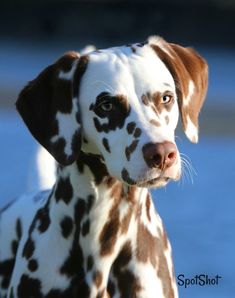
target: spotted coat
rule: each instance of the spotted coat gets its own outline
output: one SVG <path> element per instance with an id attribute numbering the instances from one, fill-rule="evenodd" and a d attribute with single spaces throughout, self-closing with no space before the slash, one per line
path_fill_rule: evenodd
<path id="1" fill-rule="evenodd" d="M 198 138 L 198 115 L 205 97 L 207 82 L 207 67 L 205 61 L 191 49 L 168 43 L 159 37 L 150 37 L 147 42 L 92 52 L 86 55 L 70 52 L 48 67 L 22 90 L 16 104 L 18 111 L 32 134 L 51 154 L 58 162 L 57 180 L 52 190 L 23 196 L 4 207 L 0 212 L 0 298 L 91 298 L 118 297 L 125 298 L 178 297 L 171 254 L 171 247 L 160 217 L 154 207 L 148 188 L 165 186 L 169 180 L 179 180 L 181 173 L 181 165 L 180 156 L 174 140 L 174 133 L 180 112 L 185 133 L 191 141 L 196 142 Z"/>

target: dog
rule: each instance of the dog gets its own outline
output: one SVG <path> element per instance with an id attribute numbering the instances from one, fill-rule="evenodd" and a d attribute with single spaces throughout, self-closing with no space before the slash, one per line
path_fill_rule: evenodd
<path id="1" fill-rule="evenodd" d="M 23 196 L 1 210 L 0 227 L 0 298 L 71 298 L 120 297 L 124 298 L 178 297 L 171 254 L 171 247 L 160 217 L 155 210 L 148 188 L 164 187 L 170 180 L 178 180 L 181 175 L 181 161 L 174 134 L 180 113 L 184 132 L 189 140 L 195 143 L 198 141 L 198 116 L 205 99 L 208 79 L 208 68 L 204 59 L 192 49 L 169 43 L 159 37 L 150 37 L 146 42 L 93 51 L 85 55 L 80 55 L 76 52 L 69 52 L 44 70 L 21 91 L 16 103 L 17 109 L 29 130 L 36 139 L 54 158 L 58 163 L 57 178 L 52 190 Z"/>

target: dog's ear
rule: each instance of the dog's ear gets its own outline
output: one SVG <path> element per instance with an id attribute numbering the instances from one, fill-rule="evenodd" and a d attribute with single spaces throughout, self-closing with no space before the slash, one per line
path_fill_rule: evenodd
<path id="1" fill-rule="evenodd" d="M 31 133 L 38 141 L 41 145 L 45 147 L 60 164 L 65 165 L 72 164 L 77 157 L 80 151 L 81 139 L 81 131 L 80 114 L 78 102 L 80 80 L 86 68 L 88 60 L 86 56 L 79 57 L 79 54 L 75 52 L 68 52 L 53 64 L 49 66 L 43 71 L 21 91 L 16 103 L 16 107 Z"/>
<path id="2" fill-rule="evenodd" d="M 204 59 L 200 56 L 191 48 L 187 48 L 174 44 L 168 43 L 162 39 L 157 37 L 148 38 L 151 46 L 166 66 L 174 78 L 178 100 L 178 103 L 181 115 L 184 132 L 191 141 L 196 143 L 198 140 L 198 118 L 200 110 L 204 102 L 207 90 L 208 80 L 208 69 L 207 64 Z"/>

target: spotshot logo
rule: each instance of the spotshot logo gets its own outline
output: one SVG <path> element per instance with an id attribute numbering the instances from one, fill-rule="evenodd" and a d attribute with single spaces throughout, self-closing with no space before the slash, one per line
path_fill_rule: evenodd
<path id="1" fill-rule="evenodd" d="M 193 277 L 187 277 L 183 274 L 181 274 L 177 276 L 177 284 L 182 287 L 187 288 L 191 286 L 202 286 L 200 287 L 207 286 L 218 286 L 221 281 L 222 277 L 218 275 L 214 276 L 210 276 L 205 274 L 200 274 L 196 275 Z"/>

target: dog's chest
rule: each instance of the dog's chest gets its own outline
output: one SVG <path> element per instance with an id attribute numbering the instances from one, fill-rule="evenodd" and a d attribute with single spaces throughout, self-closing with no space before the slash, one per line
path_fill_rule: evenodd
<path id="1" fill-rule="evenodd" d="M 23 233 L 18 250 L 14 271 L 11 283 L 14 287 L 14 293 L 18 293 L 18 298 L 29 297 L 30 288 L 34 293 L 35 297 L 53 297 L 54 293 L 58 297 L 73 297 L 74 293 L 83 293 L 83 297 L 93 297 L 93 293 L 103 292 L 108 286 L 108 290 L 117 292 L 129 287 L 133 291 L 140 291 L 141 286 L 139 281 L 143 271 L 150 270 L 159 265 L 170 268 L 171 260 L 163 254 L 159 255 L 158 250 L 169 250 L 160 218 L 155 212 L 151 199 L 146 190 L 137 191 L 133 189 L 125 194 L 121 183 L 115 183 L 110 187 L 103 187 L 98 196 L 88 191 L 85 200 L 78 198 L 76 194 L 71 198 L 69 204 L 64 204 L 69 200 L 65 195 L 58 199 L 58 185 L 50 199 L 50 207 L 47 200 L 38 200 L 35 205 L 36 200 L 32 198 L 35 217 L 24 223 Z M 131 276 L 130 287 L 122 280 L 125 275 Z M 138 268 L 138 275 L 129 268 L 134 262 Z M 158 280 L 162 278 L 160 273 Z"/>

